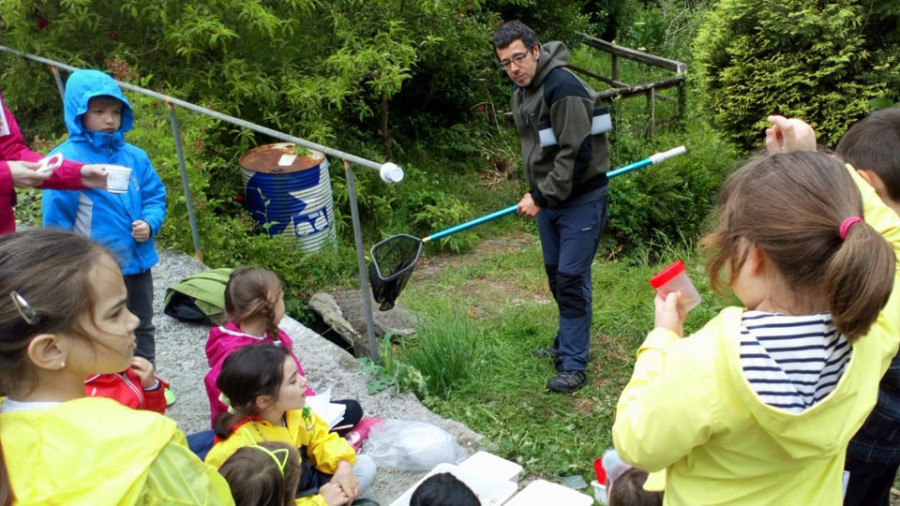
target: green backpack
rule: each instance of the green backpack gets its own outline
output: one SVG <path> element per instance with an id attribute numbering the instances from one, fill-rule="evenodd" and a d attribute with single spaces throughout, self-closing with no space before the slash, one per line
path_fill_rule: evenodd
<path id="1" fill-rule="evenodd" d="M 166 289 L 164 308 L 165 314 L 179 320 L 194 323 L 205 323 L 211 325 L 220 325 L 224 319 L 225 305 L 224 297 L 226 284 L 234 268 L 220 268 L 200 272 L 185 278 L 175 285 Z"/>

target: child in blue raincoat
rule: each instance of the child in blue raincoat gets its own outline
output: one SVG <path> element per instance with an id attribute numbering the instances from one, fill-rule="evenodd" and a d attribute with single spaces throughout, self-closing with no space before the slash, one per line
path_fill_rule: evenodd
<path id="1" fill-rule="evenodd" d="M 125 279 L 129 310 L 141 319 L 136 331 L 137 347 L 134 353 L 155 364 L 155 329 L 152 322 L 153 310 L 153 289 L 151 269 L 159 260 L 152 239 L 160 230 L 166 214 L 166 190 L 145 151 L 125 141 L 124 134 L 134 127 L 134 114 L 129 102 L 113 78 L 98 70 L 79 70 L 71 74 L 66 84 L 64 110 L 65 121 L 69 134 L 69 139 L 52 152 L 62 153 L 65 158 L 87 163 L 105 163 L 121 165 L 131 169 L 127 191 L 115 193 L 106 190 L 60 191 L 45 191 L 42 199 L 43 227 L 61 227 L 103 243 L 117 258 Z"/>

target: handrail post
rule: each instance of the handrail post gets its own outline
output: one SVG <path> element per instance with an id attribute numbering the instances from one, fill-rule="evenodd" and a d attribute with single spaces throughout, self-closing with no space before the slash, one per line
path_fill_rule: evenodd
<path id="1" fill-rule="evenodd" d="M 618 55 L 614 54 L 611 54 L 611 73 L 613 81 L 619 81 L 619 64 Z"/>
<path id="2" fill-rule="evenodd" d="M 363 252 L 363 242 L 357 202 L 357 195 L 355 183 L 355 178 L 351 162 L 345 159 L 343 161 L 348 188 L 349 199 L 357 256 L 360 279 L 360 291 L 366 323 L 366 327 L 370 357 L 377 363 L 379 359 L 379 348 L 375 340 L 373 312 L 369 295 L 369 286 L 365 260 Z"/>
<path id="3" fill-rule="evenodd" d="M 54 78 L 59 92 L 62 100 L 64 100 L 65 92 L 65 88 L 58 70 L 55 66 L 49 65 L 50 71 Z"/>
<path id="4" fill-rule="evenodd" d="M 203 258 L 198 229 L 194 211 L 192 194 L 186 168 L 181 137 L 174 104 L 167 102 L 167 106 L 169 114 L 179 164 L 180 172 L 192 236 L 195 252 L 195 257 L 202 262 Z"/>

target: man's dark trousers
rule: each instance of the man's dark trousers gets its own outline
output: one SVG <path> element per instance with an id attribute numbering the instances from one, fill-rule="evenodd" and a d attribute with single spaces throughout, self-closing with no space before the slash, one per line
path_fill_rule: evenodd
<path id="1" fill-rule="evenodd" d="M 559 328 L 553 347 L 558 349 L 557 369 L 561 371 L 585 371 L 590 343 L 590 331 L 592 312 L 591 266 L 596 253 L 605 223 L 608 204 L 608 185 L 602 189 L 600 198 L 565 207 L 544 207 L 537 215 L 538 228 L 549 285 L 557 304 L 559 312 Z"/>

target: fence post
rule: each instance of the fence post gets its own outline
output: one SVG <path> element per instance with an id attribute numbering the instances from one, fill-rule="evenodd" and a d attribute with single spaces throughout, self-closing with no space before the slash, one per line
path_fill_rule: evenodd
<path id="1" fill-rule="evenodd" d="M 362 235 L 357 202 L 357 195 L 355 183 L 355 178 L 350 161 L 343 159 L 347 181 L 350 207 L 356 248 L 360 280 L 360 290 L 366 322 L 366 326 L 370 357 L 377 363 L 379 359 L 379 348 L 375 340 L 374 327 L 374 318 L 369 293 L 369 286 L 364 255 Z"/>
<path id="2" fill-rule="evenodd" d="M 686 110 L 686 90 L 685 81 L 683 80 L 677 85 L 677 116 L 679 120 L 682 120 Z"/>
<path id="3" fill-rule="evenodd" d="M 612 80 L 619 81 L 619 62 L 617 54 L 611 54 L 611 67 Z"/>
<path id="4" fill-rule="evenodd" d="M 648 139 L 652 139 L 654 137 L 655 125 L 655 104 L 656 92 L 655 88 L 651 88 L 646 92 L 647 101 L 648 123 Z"/>
<path id="5" fill-rule="evenodd" d="M 65 90 L 61 77 L 57 68 L 49 64 L 50 71 L 54 78 L 59 92 L 62 100 L 64 100 L 64 96 Z"/>

